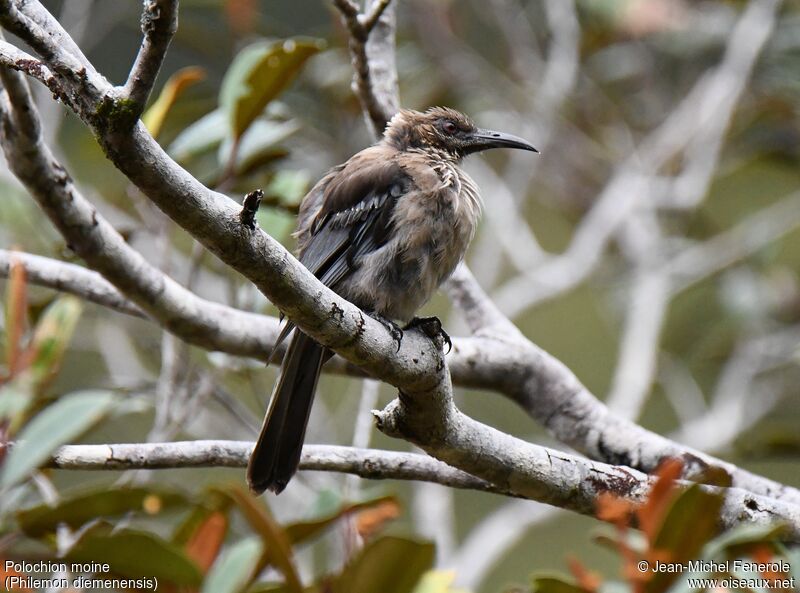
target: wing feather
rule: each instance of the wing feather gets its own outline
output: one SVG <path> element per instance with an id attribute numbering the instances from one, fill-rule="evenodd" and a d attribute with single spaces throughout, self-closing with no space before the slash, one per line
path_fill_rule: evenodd
<path id="1" fill-rule="evenodd" d="M 359 258 L 383 245 L 389 236 L 393 209 L 397 199 L 405 192 L 408 185 L 408 177 L 400 167 L 392 161 L 380 160 L 372 166 L 362 166 L 355 170 L 345 166 L 327 185 L 319 212 L 309 225 L 309 230 L 304 236 L 299 260 L 327 286 L 334 286 L 357 268 Z"/>

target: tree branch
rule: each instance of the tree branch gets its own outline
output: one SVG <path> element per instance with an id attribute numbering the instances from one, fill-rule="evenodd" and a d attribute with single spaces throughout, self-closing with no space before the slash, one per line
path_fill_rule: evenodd
<path id="1" fill-rule="evenodd" d="M 169 215 L 186 228 L 224 261 L 250 278 L 274 303 L 280 307 L 308 334 L 367 371 L 407 391 L 427 393 L 436 388 L 446 371 L 441 350 L 419 332 L 408 331 L 399 354 L 393 338 L 383 326 L 323 285 L 279 244 L 260 230 L 251 231 L 239 223 L 239 207 L 231 200 L 204 187 L 169 158 L 138 122 L 132 131 L 123 132 L 92 117 L 103 145 L 113 162 Z M 140 307 L 158 318 L 165 327 L 187 320 L 174 314 L 175 304 L 186 304 L 182 298 L 198 299 L 167 277 L 155 272 L 139 254 L 129 248 L 114 230 L 79 193 L 42 141 L 33 124 L 20 125 L 22 116 L 36 122 L 36 110 L 18 73 L 5 70 L 2 75 L 6 90 L 13 103 L 4 105 L 2 144 L 11 166 L 79 254 L 100 271 Z M 198 339 L 207 333 L 202 327 Z M 231 343 L 228 352 L 237 347 Z"/>
<path id="2" fill-rule="evenodd" d="M 362 25 L 365 31 L 369 34 L 375 26 L 382 15 L 391 2 L 391 0 L 376 0 L 370 4 L 372 4 L 369 14 L 363 15 L 360 19 Z"/>
<path id="3" fill-rule="evenodd" d="M 28 92 L 25 80 L 17 72 L 1 68 L 0 78 L 13 106 L 13 118 L 9 107 L 5 108 L 1 141 L 9 165 L 68 242 L 71 248 L 108 279 L 133 303 L 125 303 L 123 297 L 94 274 L 77 266 L 58 265 L 58 269 L 46 260 L 32 256 L 18 256 L 30 269 L 33 280 L 89 296 L 113 308 L 123 308 L 127 313 L 145 312 L 167 329 L 189 342 L 211 350 L 266 358 L 277 336 L 277 322 L 266 317 L 237 310 L 199 298 L 150 264 L 130 246 L 79 192 L 66 171 L 57 161 L 42 140 L 37 112 Z"/>
<path id="4" fill-rule="evenodd" d="M 95 445 L 70 445 L 59 448 L 53 456 L 50 467 L 67 470 L 118 470 L 141 469 L 169 469 L 195 467 L 230 467 L 241 468 L 246 467 L 253 443 L 240 441 L 187 441 L 181 442 Z M 452 487 L 490 492 L 506 495 L 510 493 L 429 457 L 418 454 L 372 450 L 341 446 L 305 445 L 300 467 L 304 470 L 348 473 L 371 479 L 393 479 L 429 481 Z"/>
<path id="5" fill-rule="evenodd" d="M 504 485 L 493 484 L 458 470 L 440 461 L 418 454 L 322 445 L 305 445 L 300 468 L 309 471 L 328 471 L 352 474 L 369 479 L 392 479 L 425 481 L 462 489 L 476 490 L 533 499 L 585 514 L 594 516 L 594 502 L 600 492 L 609 492 L 636 504 L 644 502 L 654 479 L 640 472 L 594 462 L 575 456 L 522 442 L 503 435 L 512 447 L 511 452 L 501 452 L 501 458 L 515 457 L 522 447 L 526 457 L 510 467 L 523 467 L 525 476 L 514 473 L 500 476 Z M 59 448 L 53 455 L 49 467 L 67 470 L 169 469 L 195 467 L 245 467 L 253 445 L 249 442 L 229 441 L 190 441 L 184 442 L 130 444 L 70 445 Z M 724 528 L 745 522 L 771 524 L 778 520 L 785 521 L 790 529 L 787 536 L 790 541 L 800 541 L 800 508 L 736 489 L 724 489 L 707 486 L 706 490 L 725 495 L 721 519 Z"/>
<path id="6" fill-rule="evenodd" d="M 12 264 L 16 261 L 25 268 L 27 282 L 75 295 L 85 300 L 131 316 L 148 319 L 147 315 L 137 306 L 125 297 L 98 273 L 81 266 L 31 254 L 0 249 L 0 277 L 9 277 Z"/>
<path id="7" fill-rule="evenodd" d="M 7 30 L 12 32 L 29 44 L 44 60 L 52 71 L 61 77 L 63 86 L 71 87 L 71 92 L 64 92 L 58 96 L 64 103 L 87 114 L 94 108 L 104 89 L 109 87 L 108 82 L 100 76 L 69 35 L 43 6 L 36 0 L 28 0 L 24 2 L 17 0 L 0 0 L 0 24 Z"/>
<path id="8" fill-rule="evenodd" d="M 40 82 L 49 88 L 55 97 L 60 97 L 64 91 L 56 78 L 47 66 L 46 66 L 38 59 L 17 48 L 4 40 L 0 39 L 0 64 L 14 69 L 24 73 Z"/>
<path id="9" fill-rule="evenodd" d="M 177 30 L 178 22 L 178 0 L 144 0 L 143 12 L 141 18 L 141 28 L 143 35 L 142 43 L 133 66 L 123 89 L 123 96 L 132 102 L 132 115 L 138 118 L 144 110 L 172 38 Z"/>
<path id="10" fill-rule="evenodd" d="M 360 102 L 374 136 L 379 138 L 388 121 L 399 109 L 394 47 L 395 25 L 394 7 L 389 0 L 374 0 L 368 3 L 368 16 L 359 13 L 357 5 L 350 0 L 332 0 L 349 32 L 349 48 L 354 71 L 353 90 Z"/>

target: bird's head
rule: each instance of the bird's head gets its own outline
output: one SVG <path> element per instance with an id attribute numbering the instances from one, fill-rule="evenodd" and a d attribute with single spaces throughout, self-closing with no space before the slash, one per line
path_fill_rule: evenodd
<path id="1" fill-rule="evenodd" d="M 401 150 L 407 150 L 411 148 L 428 149 L 444 152 L 457 160 L 474 153 L 494 148 L 514 148 L 538 152 L 532 145 L 523 139 L 511 134 L 478 128 L 469 117 L 453 109 L 442 107 L 435 107 L 423 112 L 408 110 L 401 110 L 391 119 L 384 133 L 384 141 Z"/>

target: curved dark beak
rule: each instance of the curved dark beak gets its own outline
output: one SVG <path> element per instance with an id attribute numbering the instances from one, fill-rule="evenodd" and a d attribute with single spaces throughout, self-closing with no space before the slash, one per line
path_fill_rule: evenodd
<path id="1" fill-rule="evenodd" d="M 476 152 L 496 148 L 509 148 L 526 150 L 539 153 L 539 151 L 528 142 L 521 138 L 511 134 L 483 129 L 477 129 L 472 136 L 472 143 L 470 152 Z"/>

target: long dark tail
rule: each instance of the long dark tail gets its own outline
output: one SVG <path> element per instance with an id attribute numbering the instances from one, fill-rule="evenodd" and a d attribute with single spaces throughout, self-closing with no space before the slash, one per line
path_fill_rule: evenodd
<path id="1" fill-rule="evenodd" d="M 267 489 L 279 495 L 298 468 L 306 429 L 322 364 L 330 357 L 325 348 L 295 328 L 282 363 L 279 378 L 273 392 L 269 408 L 264 420 L 260 434 L 250 458 L 247 470 L 247 479 L 251 490 L 258 494 Z"/>

